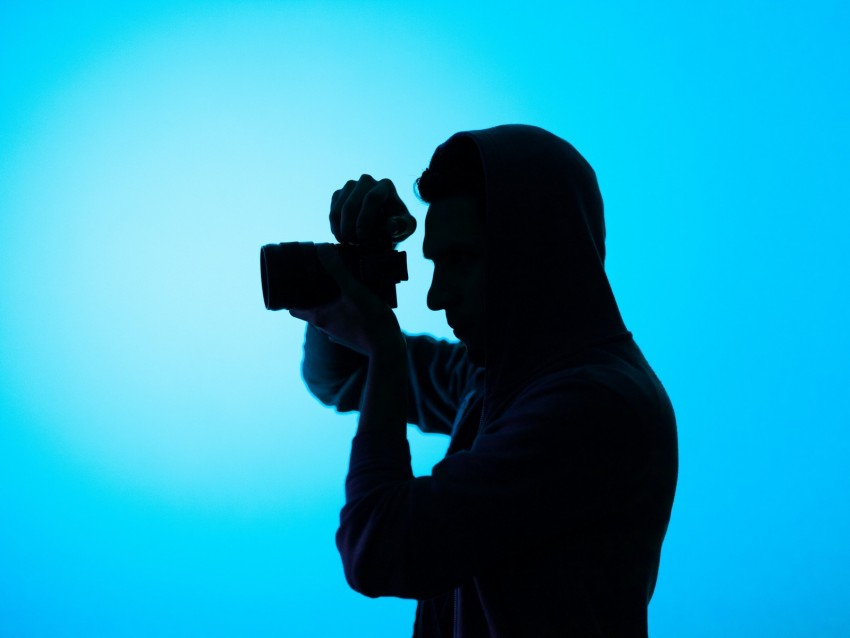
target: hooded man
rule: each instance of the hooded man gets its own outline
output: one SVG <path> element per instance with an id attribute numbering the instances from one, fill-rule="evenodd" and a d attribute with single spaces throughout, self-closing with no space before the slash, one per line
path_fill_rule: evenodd
<path id="1" fill-rule="evenodd" d="M 420 197 L 429 203 L 423 249 L 435 267 L 427 305 L 444 312 L 460 343 L 402 333 L 391 309 L 350 275 L 332 249 L 322 247 L 318 257 L 342 290 L 339 299 L 323 307 L 290 313 L 308 321 L 302 374 L 318 399 L 340 411 L 360 410 L 337 541 L 349 585 L 366 596 L 394 596 L 419 600 L 413 636 L 581 636 L 647 637 L 647 607 L 654 588 L 677 481 L 677 443 L 674 413 L 667 394 L 624 325 L 604 270 L 605 232 L 602 201 L 593 169 L 569 143 L 537 127 L 511 125 L 456 134 L 439 147 L 418 184 Z M 337 191 L 332 201 L 331 226 L 340 243 L 363 241 L 390 217 L 409 215 L 390 182 L 365 176 Z M 413 477 L 405 424 L 452 436 L 447 454 L 429 476 Z"/>

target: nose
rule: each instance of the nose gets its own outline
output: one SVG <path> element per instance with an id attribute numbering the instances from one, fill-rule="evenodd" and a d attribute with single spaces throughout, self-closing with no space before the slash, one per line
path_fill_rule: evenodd
<path id="1" fill-rule="evenodd" d="M 430 287 L 427 296 L 427 305 L 430 310 L 435 311 L 446 309 L 451 301 L 451 292 L 444 277 L 440 275 L 439 270 L 435 267 L 434 273 Z"/>

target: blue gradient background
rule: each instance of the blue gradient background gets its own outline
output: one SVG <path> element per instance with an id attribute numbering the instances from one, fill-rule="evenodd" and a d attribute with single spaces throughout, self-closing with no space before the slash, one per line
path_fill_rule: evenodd
<path id="1" fill-rule="evenodd" d="M 330 239 L 326 216 L 331 192 L 362 172 L 393 178 L 420 223 L 426 212 L 410 189 L 436 145 L 455 131 L 517 121 L 541 125 L 571 140 L 596 167 L 607 206 L 609 273 L 627 323 L 668 388 L 680 422 L 681 479 L 649 619 L 654 637 L 850 636 L 850 479 L 848 297 L 850 124 L 847 2 L 571 3 L 209 2 L 5 2 L 0 13 L 0 636 L 403 636 L 411 630 L 413 602 L 365 599 L 347 589 L 333 541 L 354 418 L 321 408 L 298 377 L 303 324 L 263 309 L 257 260 L 259 245 L 272 241 Z M 409 330 L 449 336 L 443 317 L 424 308 L 429 275 L 418 235 L 408 242 L 412 279 L 400 289 L 399 321 Z M 427 473 L 447 442 L 410 431 L 416 472 Z"/>

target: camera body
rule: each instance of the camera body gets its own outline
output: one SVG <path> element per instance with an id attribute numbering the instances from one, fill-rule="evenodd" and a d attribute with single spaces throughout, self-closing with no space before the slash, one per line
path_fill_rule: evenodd
<path id="1" fill-rule="evenodd" d="M 312 308 L 329 302 L 339 296 L 340 290 L 336 283 L 319 262 L 316 252 L 317 244 L 310 242 L 288 242 L 276 244 L 268 244 L 262 247 L 260 255 L 263 296 L 266 308 L 271 310 Z M 333 244 L 348 270 L 361 282 L 393 308 L 397 307 L 396 284 L 400 281 L 408 279 L 406 253 L 395 250 L 391 238 L 384 241 L 365 244 Z"/>

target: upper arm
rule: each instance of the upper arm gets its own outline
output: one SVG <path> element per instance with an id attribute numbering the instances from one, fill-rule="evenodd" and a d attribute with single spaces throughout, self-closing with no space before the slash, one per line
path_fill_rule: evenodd
<path id="1" fill-rule="evenodd" d="M 475 367 L 468 361 L 463 345 L 436 339 L 427 335 L 405 335 L 407 345 L 409 378 L 407 421 L 425 431 L 450 434 L 459 407 L 466 393 Z M 340 412 L 358 410 L 366 378 L 368 361 L 366 357 L 331 341 L 318 330 L 309 325 L 306 331 L 302 372 L 307 387 L 325 405 L 333 406 Z"/>
<path id="2" fill-rule="evenodd" d="M 405 335 L 407 345 L 409 372 L 408 422 L 417 426 L 425 432 L 438 432 L 450 434 L 460 406 L 469 390 L 476 369 L 468 360 L 465 349 L 461 344 L 439 340 L 427 335 Z"/>

